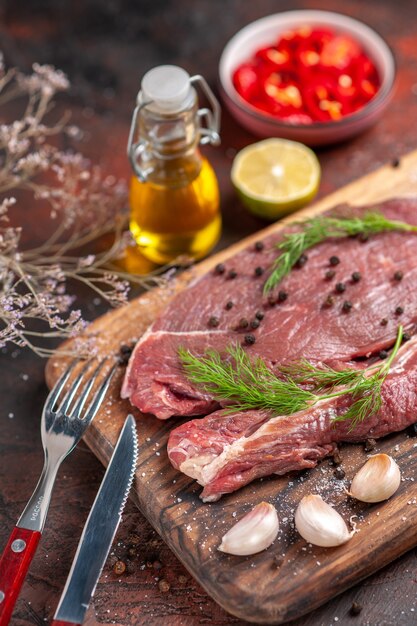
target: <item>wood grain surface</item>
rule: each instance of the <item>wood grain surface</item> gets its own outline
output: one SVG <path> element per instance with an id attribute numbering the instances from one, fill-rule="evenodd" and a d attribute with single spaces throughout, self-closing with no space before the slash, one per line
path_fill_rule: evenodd
<path id="1" fill-rule="evenodd" d="M 86 442 L 105 465 L 108 461 L 126 414 L 132 411 L 137 419 L 140 451 L 133 497 L 140 509 L 187 568 L 218 603 L 233 615 L 258 623 L 279 624 L 307 613 L 416 545 L 417 499 L 415 440 L 402 432 L 379 442 L 376 449 L 392 454 L 399 464 L 404 478 L 400 490 L 388 503 L 370 506 L 349 501 L 329 462 L 325 461 L 313 470 L 296 475 L 257 481 L 213 504 L 204 504 L 198 497 L 199 488 L 193 480 L 176 472 L 170 465 L 166 452 L 167 436 L 175 421 L 164 421 L 142 415 L 119 397 L 124 370 L 120 368 L 118 375 L 113 381 L 109 399 L 85 436 Z M 175 293 L 185 288 L 189 278 L 207 272 L 216 264 L 269 232 L 278 232 L 291 217 L 252 236 L 211 257 L 174 281 L 171 287 L 152 291 L 122 308 L 98 319 L 89 327 L 88 334 L 94 337 L 100 356 L 117 356 L 121 345 L 136 341 Z M 302 497 L 309 493 L 320 493 L 324 499 L 336 504 L 347 519 L 356 514 L 360 531 L 345 545 L 335 549 L 323 549 L 310 547 L 293 530 L 293 511 Z M 341 189 L 297 215 L 297 219 L 317 214 L 340 203 L 364 204 L 377 202 L 393 195 L 417 194 L 417 151 L 402 159 L 401 168 L 385 167 Z M 270 549 L 252 557 L 231 557 L 216 551 L 223 533 L 250 508 L 263 499 L 276 505 L 281 521 L 281 531 L 278 539 Z M 342 448 L 343 467 L 349 480 L 367 458 L 362 445 L 349 445 Z M 53 384 L 69 359 L 58 355 L 48 362 L 46 373 L 48 386 Z M 63 351 L 71 346 L 67 343 L 62 346 Z"/>

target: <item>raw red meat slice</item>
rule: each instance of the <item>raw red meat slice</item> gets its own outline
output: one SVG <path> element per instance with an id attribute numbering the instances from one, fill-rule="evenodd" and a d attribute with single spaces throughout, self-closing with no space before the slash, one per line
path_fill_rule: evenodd
<path id="1" fill-rule="evenodd" d="M 417 420 L 417 337 L 400 349 L 394 364 L 382 387 L 382 407 L 378 413 L 369 417 L 352 431 L 348 422 L 331 423 L 335 416 L 344 414 L 350 403 L 350 397 L 345 397 L 324 401 L 312 408 L 289 416 L 274 417 L 271 413 L 259 411 L 247 411 L 225 415 L 223 410 L 216 412 L 203 419 L 195 419 L 173 430 L 168 441 L 168 455 L 174 467 L 195 479 L 204 487 L 201 497 L 205 501 L 215 501 L 224 494 L 232 492 L 259 477 L 275 474 L 283 475 L 289 471 L 315 467 L 318 461 L 331 451 L 336 442 L 360 441 L 369 437 L 377 438 L 405 428 Z"/>
<path id="2" fill-rule="evenodd" d="M 357 239 L 327 241 L 308 251 L 308 261 L 303 268 L 293 270 L 275 290 L 289 293 L 286 300 L 272 307 L 262 292 L 263 284 L 277 252 L 274 246 L 282 238 L 283 233 L 266 238 L 264 250 L 259 252 L 250 246 L 227 261 L 225 273 L 210 272 L 177 296 L 138 343 L 130 359 L 121 394 L 142 411 L 152 413 L 163 420 L 173 415 L 204 415 L 220 407 L 212 397 L 191 385 L 184 375 L 178 359 L 178 349 L 181 345 L 196 354 L 203 354 L 208 346 L 223 353 L 226 346 L 243 339 L 248 329 L 235 330 L 242 318 L 252 321 L 259 310 L 265 314 L 257 330 L 249 330 L 256 338 L 256 343 L 248 349 L 251 354 L 260 356 L 271 366 L 301 358 L 333 364 L 337 361 L 345 363 L 367 356 L 391 345 L 395 338 L 399 321 L 410 331 L 417 321 L 417 235 L 401 232 L 391 232 L 372 236 L 366 244 Z M 349 209 L 360 214 L 370 208 L 379 210 L 390 218 L 417 224 L 417 199 L 393 199 L 374 207 Z M 325 278 L 330 256 L 338 256 L 341 262 L 332 268 L 336 273 L 332 280 Z M 334 304 L 327 308 L 322 305 L 329 294 L 333 296 Z M 345 314 L 341 308 L 346 299 L 354 306 Z M 335 293 L 336 283 L 344 283 L 344 293 Z M 353 272 L 360 272 L 362 279 L 355 283 L 351 277 Z M 393 279 L 397 270 L 405 274 L 401 281 Z M 395 313 L 397 306 L 405 309 L 401 316 Z M 229 273 L 233 268 L 238 274 L 231 279 Z M 218 325 L 214 327 L 209 318 L 216 318 Z M 233 302 L 233 308 L 226 309 L 227 301 Z M 347 207 L 338 210 L 346 215 Z M 385 317 L 386 325 L 380 323 Z"/>

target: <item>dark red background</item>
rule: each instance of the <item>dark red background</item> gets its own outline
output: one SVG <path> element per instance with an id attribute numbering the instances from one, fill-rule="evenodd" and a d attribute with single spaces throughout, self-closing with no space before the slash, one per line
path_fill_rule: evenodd
<path id="1" fill-rule="evenodd" d="M 114 175 L 129 177 L 125 149 L 132 108 L 143 72 L 160 63 L 177 63 L 193 73 L 202 73 L 215 88 L 219 55 L 228 38 L 250 21 L 277 11 L 298 8 L 318 8 L 336 10 L 364 20 L 383 35 L 394 50 L 399 67 L 395 98 L 376 128 L 349 143 L 319 151 L 323 174 L 320 192 L 322 196 L 417 147 L 417 37 L 416 6 L 414 0 L 394 0 L 298 2 L 271 0 L 102 0 L 7 0 L 0 3 L 0 45 L 7 63 L 28 70 L 33 62 L 51 63 L 67 72 L 73 87 L 63 99 L 59 107 L 72 108 L 73 118 L 85 131 L 80 148 Z M 186 572 L 130 501 L 111 554 L 99 583 L 87 620 L 88 626 L 104 623 L 142 626 L 152 624 L 184 625 L 240 623 L 220 609 Z M 65 463 L 59 473 L 44 537 L 17 605 L 13 625 L 45 624 L 51 619 L 73 557 L 80 533 L 103 474 L 103 467 L 82 443 Z M 40 409 L 46 395 L 43 374 L 44 362 L 27 352 L 15 353 L 10 349 L 0 356 L 1 379 L 0 438 L 0 544 L 4 546 L 8 533 L 18 517 L 35 484 L 42 465 L 39 425 Z M 417 622 L 416 586 L 417 581 L 416 554 L 414 550 L 380 572 L 300 621 L 296 625 L 410 625 Z M 206 151 L 215 166 L 221 184 L 224 231 L 219 248 L 261 228 L 264 224 L 246 213 L 234 194 L 229 181 L 230 164 L 236 150 L 256 140 L 223 112 L 222 147 Z M 26 205 L 15 213 L 28 226 L 26 240 L 42 237 L 45 226 Z M 96 307 L 84 295 L 81 299 L 89 318 L 105 310 L 104 305 Z M 118 577 L 111 569 L 116 557 L 128 562 L 128 571 Z M 361 616 L 351 617 L 348 613 L 353 600 L 363 605 Z"/>

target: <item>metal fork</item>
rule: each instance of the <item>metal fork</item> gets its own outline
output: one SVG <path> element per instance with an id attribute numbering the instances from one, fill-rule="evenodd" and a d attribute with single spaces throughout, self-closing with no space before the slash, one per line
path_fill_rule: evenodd
<path id="1" fill-rule="evenodd" d="M 50 502 L 51 495 L 57 472 L 62 462 L 75 447 L 99 410 L 117 366 L 113 367 L 95 392 L 85 412 L 83 410 L 105 361 L 100 362 L 91 375 L 87 375 L 91 363 L 87 362 L 61 399 L 60 397 L 77 363 L 75 360 L 64 373 L 49 394 L 43 408 L 41 422 L 41 433 L 44 452 L 44 466 L 38 483 L 29 501 L 10 536 L 0 560 L 0 626 L 6 626 L 9 622 L 13 609 L 28 569 L 42 534 Z"/>

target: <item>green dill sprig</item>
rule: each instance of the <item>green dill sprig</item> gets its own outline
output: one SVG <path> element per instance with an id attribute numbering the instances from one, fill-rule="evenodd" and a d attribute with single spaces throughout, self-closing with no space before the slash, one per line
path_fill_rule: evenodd
<path id="1" fill-rule="evenodd" d="M 227 347 L 228 359 L 222 359 L 218 352 L 209 349 L 203 357 L 197 357 L 182 348 L 179 349 L 179 356 L 188 379 L 193 383 L 201 386 L 217 400 L 233 405 L 233 409 L 243 410 L 250 409 L 265 409 L 270 410 L 279 415 L 291 414 L 304 408 L 317 397 L 311 392 L 302 388 L 290 378 L 280 379 L 268 368 L 263 360 L 259 356 L 252 360 L 240 345 Z"/>
<path id="2" fill-rule="evenodd" d="M 264 285 L 264 294 L 275 287 L 291 270 L 303 252 L 328 239 L 335 238 L 340 238 L 362 234 L 366 236 L 377 233 L 391 231 L 402 231 L 417 232 L 417 227 L 405 222 L 387 219 L 383 214 L 376 211 L 365 213 L 363 217 L 345 217 L 319 216 L 299 223 L 305 226 L 301 231 L 284 235 L 283 240 L 276 246 L 281 253 L 274 262 L 271 273 Z"/>
<path id="3" fill-rule="evenodd" d="M 321 401 L 351 394 L 353 402 L 348 411 L 334 419 L 334 421 L 351 421 L 351 430 L 366 418 L 380 409 L 382 401 L 381 396 L 382 386 L 401 345 L 403 336 L 403 328 L 399 326 L 396 342 L 388 359 L 380 366 L 373 366 L 363 371 L 348 369 L 338 371 L 325 366 L 318 367 L 306 360 L 282 369 L 278 372 L 280 376 L 275 375 L 260 357 L 251 358 L 240 345 L 230 346 L 226 349 L 227 357 L 223 358 L 215 350 L 208 350 L 204 356 L 198 357 L 180 346 L 179 357 L 187 377 L 192 383 L 200 386 L 217 400 L 226 403 L 227 410 L 268 410 L 277 415 L 290 415 L 314 405 Z M 310 385 L 310 389 L 300 386 L 306 383 Z"/>
<path id="4" fill-rule="evenodd" d="M 364 371 L 352 369 L 336 370 L 326 365 L 316 366 L 304 358 L 300 361 L 280 368 L 283 374 L 289 377 L 297 384 L 308 384 L 317 391 L 325 389 L 330 390 L 342 386 L 351 386 L 356 384 L 364 378 Z"/>
<path id="5" fill-rule="evenodd" d="M 351 396 L 354 401 L 345 414 L 336 417 L 333 421 L 350 421 L 351 425 L 350 430 L 352 430 L 367 417 L 376 413 L 380 410 L 382 403 L 382 399 L 381 394 L 382 386 L 390 370 L 391 365 L 397 354 L 402 342 L 403 336 L 403 328 L 399 325 L 396 341 L 391 353 L 383 365 L 376 369 L 371 367 L 372 373 L 368 376 L 358 381 L 350 390 Z"/>

